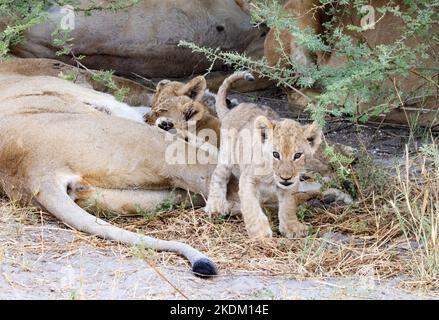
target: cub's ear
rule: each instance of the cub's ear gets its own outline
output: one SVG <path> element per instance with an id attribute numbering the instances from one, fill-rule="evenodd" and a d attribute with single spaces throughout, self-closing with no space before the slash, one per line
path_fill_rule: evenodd
<path id="1" fill-rule="evenodd" d="M 194 103 L 190 103 L 188 107 L 186 109 L 184 113 L 185 122 L 186 121 L 198 121 L 202 119 L 205 110 L 203 105 L 201 103 L 195 102 Z"/>
<path id="2" fill-rule="evenodd" d="M 193 79 L 187 83 L 180 89 L 177 92 L 178 95 L 183 95 L 187 96 L 195 101 L 200 101 L 203 97 L 207 87 L 206 81 L 204 77 L 202 76 L 198 76 Z"/>
<path id="3" fill-rule="evenodd" d="M 165 80 L 161 80 L 160 83 L 159 81 L 156 87 L 156 92 L 159 92 L 162 88 L 163 90 L 163 87 L 171 82 L 171 81 L 167 79 L 163 79 Z"/>
<path id="4" fill-rule="evenodd" d="M 259 116 L 255 119 L 254 124 L 254 128 L 258 131 L 260 132 L 262 142 L 265 142 L 270 132 L 274 127 L 274 123 L 271 120 L 264 116 Z"/>
<path id="5" fill-rule="evenodd" d="M 322 130 L 319 124 L 315 121 L 311 124 L 307 125 L 304 126 L 304 130 L 305 136 L 310 145 L 313 152 L 315 152 L 319 147 L 322 141 L 322 134 L 323 136 Z"/>

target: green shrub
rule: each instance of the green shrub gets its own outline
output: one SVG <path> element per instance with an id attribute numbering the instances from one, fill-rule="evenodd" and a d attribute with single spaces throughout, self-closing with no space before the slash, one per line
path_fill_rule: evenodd
<path id="1" fill-rule="evenodd" d="M 309 98 L 308 109 L 315 120 L 324 123 L 324 116 L 329 113 L 335 116 L 346 116 L 355 121 L 366 122 L 370 116 L 384 113 L 400 105 L 400 100 L 407 101 L 416 96 L 428 96 L 437 95 L 438 83 L 434 78 L 439 74 L 439 68 L 425 68 L 425 60 L 432 57 L 426 52 L 439 43 L 439 35 L 431 32 L 433 25 L 439 21 L 439 2 L 435 0 L 422 0 L 404 1 L 408 8 L 403 13 L 398 5 L 389 1 L 388 5 L 374 8 L 378 19 L 384 14 L 400 17 L 405 22 L 398 39 L 393 43 L 378 45 L 372 48 L 363 41 L 356 41 L 350 33 L 352 31 L 361 33 L 361 27 L 352 25 L 342 26 L 334 14 L 339 13 L 346 6 L 351 5 L 358 10 L 369 2 L 365 0 L 320 0 L 327 14 L 333 18 L 324 24 L 325 29 L 333 31 L 317 35 L 309 29 L 300 30 L 295 19 L 287 15 L 282 8 L 281 1 L 254 1 L 252 15 L 255 25 L 264 22 L 270 27 L 279 30 L 288 30 L 295 38 L 297 43 L 311 52 L 330 52 L 347 57 L 347 64 L 339 67 L 312 64 L 308 66 L 299 65 L 284 52 L 282 61 L 274 66 L 269 66 L 265 58 L 256 61 L 243 54 L 232 52 L 222 52 L 215 48 L 202 48 L 193 43 L 181 41 L 179 45 L 191 48 L 195 52 L 204 53 L 209 60 L 214 61 L 221 60 L 237 69 L 247 69 L 273 80 L 280 86 L 287 88 L 309 88 L 315 86 L 321 87 L 321 94 Z M 400 76 L 405 77 L 410 74 L 416 74 L 421 82 L 420 88 L 413 88 L 417 91 L 397 93 L 393 85 L 383 85 L 384 81 Z M 414 37 L 422 39 L 419 45 L 412 47 L 407 46 L 404 41 Z M 359 113 L 359 105 L 373 103 L 367 112 Z M 293 67 L 281 67 L 287 64 Z M 398 81 L 395 86 L 400 87 Z"/>

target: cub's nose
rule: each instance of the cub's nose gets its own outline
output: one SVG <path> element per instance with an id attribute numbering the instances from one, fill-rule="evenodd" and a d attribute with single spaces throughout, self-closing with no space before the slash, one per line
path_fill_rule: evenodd
<path id="1" fill-rule="evenodd" d="M 171 122 L 167 121 L 163 121 L 157 125 L 159 126 L 158 127 L 166 131 L 167 131 L 171 130 L 174 126 L 175 125 Z"/>
<path id="2" fill-rule="evenodd" d="M 292 179 L 292 177 L 286 178 L 285 178 L 281 176 L 280 175 L 280 179 L 283 181 L 280 181 L 280 185 L 281 184 L 285 186 L 289 186 L 293 184 L 290 180 Z"/>

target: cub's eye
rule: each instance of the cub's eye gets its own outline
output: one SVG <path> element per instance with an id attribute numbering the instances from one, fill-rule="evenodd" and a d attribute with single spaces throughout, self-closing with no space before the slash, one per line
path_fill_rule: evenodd
<path id="1" fill-rule="evenodd" d="M 302 153 L 295 153 L 294 158 L 293 156 L 293 160 L 298 160 L 302 155 Z"/>
<path id="2" fill-rule="evenodd" d="M 273 157 L 276 159 L 280 159 L 280 154 L 279 153 L 275 151 L 274 153 L 273 151 Z"/>
<path id="3" fill-rule="evenodd" d="M 188 121 L 198 113 L 199 112 L 192 109 L 189 109 L 191 110 L 187 110 L 184 114 L 184 117 L 185 121 Z"/>

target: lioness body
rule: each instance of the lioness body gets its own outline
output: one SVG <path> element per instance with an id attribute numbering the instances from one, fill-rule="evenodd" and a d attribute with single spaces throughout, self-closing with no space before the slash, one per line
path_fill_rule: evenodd
<path id="1" fill-rule="evenodd" d="M 211 65 L 203 56 L 193 53 L 190 49 L 177 46 L 182 39 L 199 45 L 252 54 L 254 50 L 262 51 L 264 38 L 262 31 L 254 28 L 250 21 L 250 16 L 244 12 L 234 0 L 148 0 L 123 2 L 125 7 L 114 11 L 115 1 L 104 0 L 96 1 L 85 0 L 72 12 L 54 4 L 48 11 L 48 21 L 33 27 L 24 34 L 26 41 L 13 49 L 14 53 L 21 57 L 38 57 L 62 59 L 69 64 L 73 61 L 68 57 L 59 57 L 55 54 L 58 49 L 54 46 L 52 33 L 66 21 L 67 26 L 73 29 L 69 34 L 72 38 L 72 49 L 77 56 L 85 55 L 82 63 L 90 68 L 96 69 L 115 70 L 118 74 L 129 75 L 135 73 L 148 77 L 162 78 L 167 77 L 185 77 L 195 73 L 203 72 Z M 217 63 L 213 70 L 223 70 L 221 63 Z M 6 22 L 7 17 L 0 17 L 0 31 L 2 22 Z M 75 25 L 68 25 L 69 21 Z"/>
<path id="2" fill-rule="evenodd" d="M 89 71 L 78 68 L 53 59 L 35 58 L 29 58 L 23 59 L 21 58 L 11 57 L 0 63 L 0 74 L 11 73 L 18 75 L 29 76 L 48 76 L 60 78 L 70 76 L 72 82 L 81 86 L 103 92 L 107 92 L 114 93 L 101 81 L 93 80 L 93 70 Z M 112 79 L 118 88 L 124 88 L 129 90 L 129 95 L 124 98 L 124 101 L 131 106 L 146 106 L 151 104 L 153 91 L 138 83 L 128 79 L 113 75 Z"/>
<path id="3" fill-rule="evenodd" d="M 184 149 L 192 149 L 182 140 L 166 139 L 164 132 L 154 127 L 117 117 L 110 116 L 91 107 L 96 101 L 96 96 L 78 85 L 76 90 L 70 91 L 75 85 L 61 79 L 50 77 L 28 77 L 2 73 L 0 80 L 0 181 L 5 192 L 12 198 L 30 201 L 43 207 L 58 218 L 74 228 L 106 238 L 130 244 L 142 244 L 153 249 L 174 251 L 184 255 L 191 261 L 194 271 L 207 275 L 216 273 L 214 265 L 198 251 L 182 243 L 163 241 L 123 230 L 90 215 L 75 203 L 85 203 L 91 199 L 102 202 L 103 207 L 120 211 L 137 206 L 141 208 L 152 209 L 165 199 L 172 196 L 170 189 L 176 187 L 207 195 L 209 177 L 214 169 L 214 165 L 182 164 L 170 165 L 165 161 L 167 147 L 174 143 Z"/>

